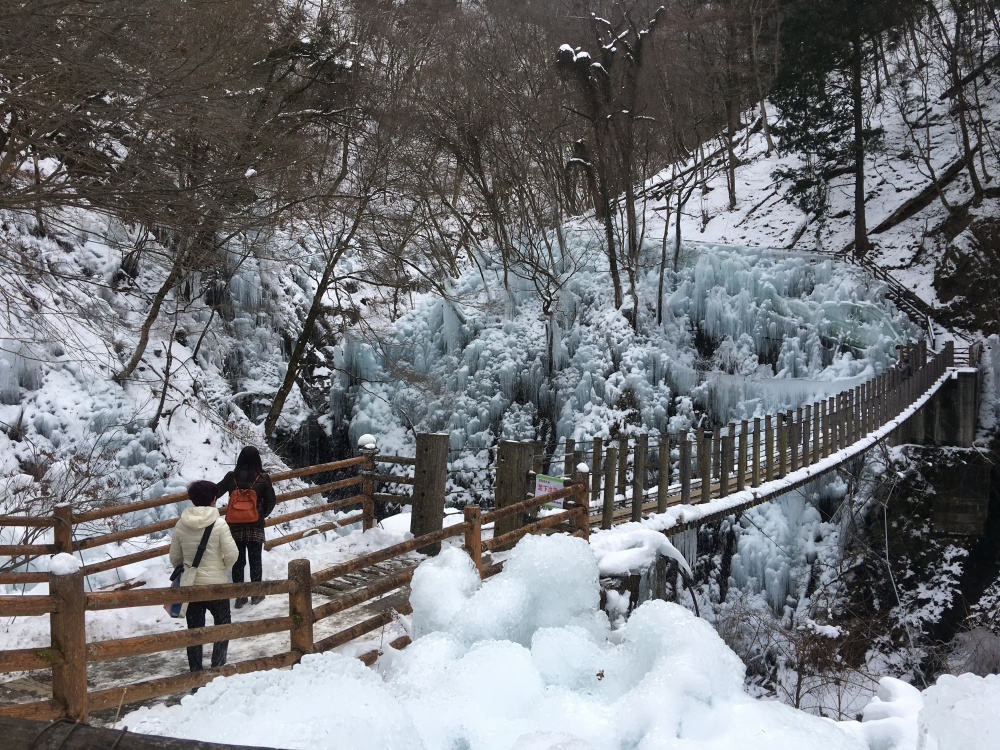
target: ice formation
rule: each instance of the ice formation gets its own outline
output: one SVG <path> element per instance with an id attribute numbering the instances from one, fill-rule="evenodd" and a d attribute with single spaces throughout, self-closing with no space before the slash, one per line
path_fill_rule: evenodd
<path id="1" fill-rule="evenodd" d="M 832 723 L 777 703 L 753 700 L 743 690 L 743 665 L 707 623 L 677 605 L 655 600 L 640 606 L 621 630 L 612 631 L 607 616 L 599 609 L 598 564 L 587 543 L 571 537 L 527 537 L 513 550 L 504 572 L 480 585 L 466 555 L 454 549 L 422 564 L 413 579 L 413 642 L 405 651 L 381 659 L 375 671 L 339 654 L 307 656 L 292 670 L 219 678 L 175 707 L 143 708 L 122 720 L 134 731 L 225 742 L 248 742 L 282 748 L 336 747 L 351 750 L 399 749 L 540 750 L 639 748 L 643 749 L 740 750 L 861 750 L 866 746 Z"/>

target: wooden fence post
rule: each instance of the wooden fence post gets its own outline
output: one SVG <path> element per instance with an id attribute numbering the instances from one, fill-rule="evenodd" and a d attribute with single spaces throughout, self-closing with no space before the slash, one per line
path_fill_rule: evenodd
<path id="1" fill-rule="evenodd" d="M 86 602 L 83 571 L 60 575 L 49 573 L 49 590 L 54 602 L 53 611 L 50 615 L 50 636 L 52 648 L 62 654 L 62 660 L 52 667 L 52 689 L 53 701 L 60 707 L 63 717 L 78 722 L 85 722 L 88 715 L 86 660 L 87 647 L 85 618 Z"/>
<path id="2" fill-rule="evenodd" d="M 820 458 L 820 427 L 821 407 L 819 402 L 814 402 L 812 409 L 812 417 L 811 421 L 812 435 L 812 452 L 811 463 L 817 463 Z"/>
<path id="3" fill-rule="evenodd" d="M 463 510 L 464 520 L 469 526 L 465 533 L 464 544 L 466 551 L 470 556 L 481 579 L 482 577 L 482 526 L 481 509 L 479 505 L 466 505 Z"/>
<path id="4" fill-rule="evenodd" d="M 801 441 L 800 437 L 801 425 L 801 408 L 798 408 L 795 413 L 789 412 L 789 424 L 788 428 L 789 436 L 790 460 L 790 471 L 793 472 L 797 471 L 799 462 L 798 447 Z"/>
<path id="5" fill-rule="evenodd" d="M 624 496 L 627 483 L 627 470 L 629 446 L 629 441 L 627 435 L 622 434 L 618 439 L 618 468 L 617 487 L 621 489 Z"/>
<path id="6" fill-rule="evenodd" d="M 576 518 L 576 525 L 577 531 L 581 538 L 589 541 L 590 529 L 590 517 L 588 501 L 589 495 L 589 489 L 590 471 L 580 471 L 578 475 L 579 476 L 580 490 L 576 498 L 575 502 L 581 509 Z"/>
<path id="7" fill-rule="evenodd" d="M 669 437 L 668 432 L 661 432 L 659 437 L 658 456 L 658 475 L 659 473 L 657 496 L 657 512 L 662 513 L 666 511 L 671 474 L 670 452 Z"/>
<path id="8" fill-rule="evenodd" d="M 730 475 L 733 463 L 733 425 L 731 423 L 726 426 L 726 431 L 725 435 L 718 433 L 721 444 L 719 472 L 720 497 L 725 496 L 729 494 L 729 485 Z"/>
<path id="9" fill-rule="evenodd" d="M 613 443 L 608 449 L 605 470 L 603 493 L 603 504 L 602 529 L 610 529 L 613 524 L 614 504 L 616 481 L 616 474 L 618 454 L 618 449 Z"/>
<path id="10" fill-rule="evenodd" d="M 411 532 L 415 538 L 442 529 L 443 523 L 449 441 L 449 436 L 443 433 L 429 434 L 421 433 L 417 435 L 414 480 L 412 499 Z M 422 554 L 437 555 L 441 548 L 441 542 L 436 542 L 418 550 Z M 500 470 L 498 461 L 498 484 Z M 530 469 L 530 454 L 528 469 Z"/>
<path id="11" fill-rule="evenodd" d="M 777 478 L 783 478 L 786 473 L 787 449 L 787 429 L 785 425 L 785 414 L 779 411 L 776 415 L 777 451 Z"/>
<path id="12" fill-rule="evenodd" d="M 311 565 L 309 559 L 295 559 L 288 562 L 287 574 L 292 587 L 289 593 L 289 615 L 293 621 L 290 630 L 290 649 L 300 657 L 314 651 L 314 628 L 311 589 Z"/>
<path id="13" fill-rule="evenodd" d="M 722 451 L 721 426 L 717 425 L 713 428 L 712 435 L 712 460 L 710 476 L 715 477 L 721 477 Z"/>
<path id="14" fill-rule="evenodd" d="M 375 460 L 378 450 L 374 443 L 359 446 L 359 451 L 364 458 L 364 462 L 359 469 L 363 479 L 361 488 L 363 512 L 363 530 L 367 531 L 375 526 L 375 504 L 374 500 L 376 464 Z"/>
<path id="15" fill-rule="evenodd" d="M 592 459 L 591 463 L 592 469 L 591 504 L 596 505 L 601 498 L 600 492 L 601 488 L 601 481 L 603 474 L 603 439 L 599 436 L 593 438 L 592 445 Z"/>
<path id="16" fill-rule="evenodd" d="M 764 418 L 765 446 L 765 481 L 770 482 L 774 477 L 774 433 L 772 425 L 772 416 L 768 413 Z"/>
<path id="17" fill-rule="evenodd" d="M 741 491 L 745 488 L 748 463 L 748 437 L 747 433 L 748 427 L 748 421 L 744 419 L 740 424 L 739 440 L 737 461 L 738 467 L 738 471 L 736 479 L 736 490 Z"/>
<path id="18" fill-rule="evenodd" d="M 712 431 L 707 429 L 702 429 L 698 449 L 698 465 L 699 477 L 701 481 L 700 502 L 708 502 L 711 497 L 712 437 Z"/>
<path id="19" fill-rule="evenodd" d="M 761 421 L 759 417 L 755 417 L 753 421 L 753 442 L 751 486 L 755 488 L 760 486 L 761 480 Z"/>
<path id="20" fill-rule="evenodd" d="M 691 481 L 692 459 L 692 448 L 689 436 L 689 432 L 686 429 L 680 432 L 678 439 L 679 455 L 679 479 L 681 486 L 681 502 L 684 504 L 690 504 L 691 500 Z"/>
<path id="21" fill-rule="evenodd" d="M 53 515 L 56 521 L 53 528 L 54 540 L 54 544 L 58 552 L 69 554 L 73 554 L 73 512 L 71 503 L 60 503 L 53 508 Z"/>
<path id="22" fill-rule="evenodd" d="M 574 455 L 575 451 L 575 440 L 570 437 L 565 438 L 564 459 L 564 466 L 562 475 L 568 479 L 574 475 L 575 471 Z"/>
<path id="23" fill-rule="evenodd" d="M 497 473 L 497 484 L 495 494 L 496 506 L 497 510 L 522 502 L 532 494 L 534 488 L 530 484 L 529 473 L 532 469 L 532 456 L 536 445 L 532 442 L 500 441 L 498 448 Z M 498 537 L 522 527 L 523 520 L 519 515 L 496 520 L 493 537 Z"/>
<path id="24" fill-rule="evenodd" d="M 804 414 L 802 426 L 802 463 L 805 468 L 811 464 L 811 446 L 810 442 L 812 423 L 812 405 L 807 403 L 804 407 Z"/>
<path id="25" fill-rule="evenodd" d="M 633 477 L 631 521 L 642 521 L 642 508 L 644 501 L 644 496 L 648 447 L 648 433 L 641 433 L 636 440 Z"/>

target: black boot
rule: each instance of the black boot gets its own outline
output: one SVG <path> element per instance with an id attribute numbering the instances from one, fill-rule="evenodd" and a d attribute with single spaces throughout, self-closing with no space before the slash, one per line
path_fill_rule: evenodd
<path id="1" fill-rule="evenodd" d="M 251 604 L 256 605 L 262 602 L 265 598 L 266 597 L 262 595 L 260 596 L 253 596 L 250 600 Z"/>
<path id="2" fill-rule="evenodd" d="M 235 609 L 239 609 L 245 606 L 248 601 L 248 597 L 238 597 L 235 601 Z"/>

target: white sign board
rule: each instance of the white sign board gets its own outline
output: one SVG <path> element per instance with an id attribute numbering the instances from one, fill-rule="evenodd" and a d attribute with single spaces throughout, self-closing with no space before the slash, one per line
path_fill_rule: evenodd
<path id="1" fill-rule="evenodd" d="M 535 479 L 535 490 L 534 494 L 536 497 L 541 495 L 548 494 L 563 489 L 564 481 L 563 477 L 557 477 L 541 474 L 536 474 Z M 557 499 L 543 506 L 547 508 L 563 508 L 563 499 Z"/>

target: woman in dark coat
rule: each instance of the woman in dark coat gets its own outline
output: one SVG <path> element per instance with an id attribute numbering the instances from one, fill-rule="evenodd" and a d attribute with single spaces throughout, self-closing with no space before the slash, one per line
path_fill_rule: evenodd
<path id="1" fill-rule="evenodd" d="M 239 556 L 232 570 L 232 582 L 243 582 L 246 563 L 249 558 L 250 581 L 262 581 L 262 554 L 265 538 L 264 533 L 265 519 L 272 511 L 275 505 L 275 495 L 269 475 L 263 469 L 259 452 L 255 447 L 247 446 L 240 453 L 234 470 L 226 474 L 222 481 L 216 485 L 218 497 L 231 492 L 238 488 L 253 488 L 257 497 L 258 521 L 246 523 L 229 523 L 229 527 L 238 549 Z M 235 600 L 235 608 L 242 608 L 248 601 L 246 597 L 240 597 Z M 263 600 L 264 596 L 254 596 L 250 603 L 256 604 Z"/>

